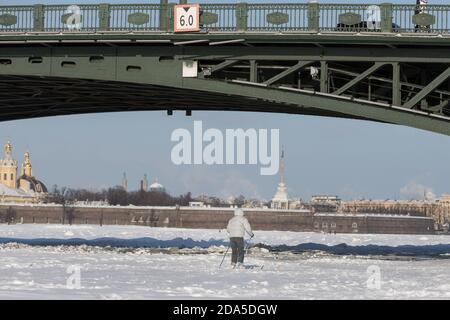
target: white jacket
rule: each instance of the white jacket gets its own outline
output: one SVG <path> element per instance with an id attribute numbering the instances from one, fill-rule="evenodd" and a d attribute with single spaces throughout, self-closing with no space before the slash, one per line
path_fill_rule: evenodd
<path id="1" fill-rule="evenodd" d="M 227 230 L 231 238 L 232 237 L 244 237 L 246 231 L 251 237 L 254 235 L 251 229 L 251 227 L 248 221 L 244 216 L 244 212 L 240 209 L 236 209 L 235 212 L 235 216 L 231 219 L 230 219 L 228 223 Z"/>

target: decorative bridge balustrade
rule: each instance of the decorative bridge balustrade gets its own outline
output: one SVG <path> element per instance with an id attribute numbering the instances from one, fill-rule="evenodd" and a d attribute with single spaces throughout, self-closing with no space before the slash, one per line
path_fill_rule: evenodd
<path id="1" fill-rule="evenodd" d="M 359 5 L 306 3 L 300 4 L 266 4 L 239 3 L 235 4 L 200 4 L 200 32 L 369 32 L 424 33 L 450 34 L 450 5 L 428 5 L 364 4 Z M 123 31 L 173 32 L 174 19 L 173 8 L 175 3 L 167 3 L 152 4 L 128 4 L 64 5 L 0 6 L 0 32 L 90 32 Z"/>

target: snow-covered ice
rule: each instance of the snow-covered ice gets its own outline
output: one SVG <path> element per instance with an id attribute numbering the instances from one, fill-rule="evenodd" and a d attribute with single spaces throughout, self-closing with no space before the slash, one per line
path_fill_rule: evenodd
<path id="1" fill-rule="evenodd" d="M 256 231 L 253 243 L 265 244 L 251 249 L 246 258 L 246 265 L 264 265 L 263 269 L 235 270 L 229 269 L 229 255 L 223 267 L 218 269 L 228 242 L 224 230 L 210 230 L 154 228 L 136 226 L 50 225 L 0 225 L 0 299 L 192 299 L 376 299 L 380 298 L 405 299 L 450 299 L 450 236 L 438 235 L 382 235 L 301 233 L 273 231 Z M 67 286 L 74 278 L 73 270 L 80 270 L 80 288 L 72 288 Z M 379 270 L 379 286 L 373 284 L 374 277 L 370 270 Z M 341 249 L 338 255 L 327 249 L 336 246 Z M 363 248 L 362 253 L 355 255 L 352 248 Z M 398 248 L 410 248 L 406 256 Z M 272 252 L 263 248 L 267 245 L 269 249 L 285 249 Z M 388 253 L 373 249 L 388 248 Z M 295 252 L 291 251 L 299 246 L 303 249 Z M 412 255 L 416 251 L 426 254 Z M 433 254 L 426 255 L 428 248 Z M 320 251 L 308 249 L 318 247 Z M 434 254 L 437 247 L 440 254 Z"/>

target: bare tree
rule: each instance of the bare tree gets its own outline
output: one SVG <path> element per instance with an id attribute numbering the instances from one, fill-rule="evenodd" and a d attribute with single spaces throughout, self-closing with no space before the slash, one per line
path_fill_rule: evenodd
<path id="1" fill-rule="evenodd" d="M 10 224 L 14 223 L 16 219 L 16 213 L 14 209 L 10 206 L 6 211 L 4 217 L 5 222 L 9 225 Z"/>

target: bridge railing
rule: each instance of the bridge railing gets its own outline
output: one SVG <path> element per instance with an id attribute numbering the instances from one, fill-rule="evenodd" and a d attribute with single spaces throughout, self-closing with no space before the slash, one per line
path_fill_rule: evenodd
<path id="1" fill-rule="evenodd" d="M 77 21 L 71 21 L 74 23 L 69 23 L 68 19 L 69 20 L 73 13 L 75 13 L 77 9 L 73 8 L 69 9 L 69 5 L 49 5 L 44 7 L 43 30 L 48 31 L 74 30 L 78 28 L 76 25 Z M 95 31 L 99 29 L 99 14 L 98 5 L 85 5 L 76 7 L 80 9 L 80 27 L 85 31 Z M 72 26 L 73 28 L 68 27 Z"/>
<path id="2" fill-rule="evenodd" d="M 348 4 L 321 4 L 319 7 L 319 31 L 339 31 L 343 32 L 358 31 L 364 31 L 368 32 L 375 31 L 381 31 L 381 7 L 377 6 Z M 368 26 L 360 23 L 367 20 L 364 19 L 370 19 L 370 21 L 375 21 L 375 23 Z M 375 10 L 380 10 L 378 14 Z"/>
<path id="3" fill-rule="evenodd" d="M 450 33 L 450 5 L 397 5 L 384 3 L 379 5 L 359 4 L 323 4 L 316 3 L 282 4 L 224 3 L 226 4 L 201 4 L 201 30 L 208 32 L 311 32 L 391 32 L 414 33 L 420 32 L 441 33 Z M 75 32 L 130 31 L 173 32 L 173 4 L 104 4 L 74 6 L 62 5 L 0 6 L 0 32 Z"/>
<path id="4" fill-rule="evenodd" d="M 163 7 L 158 4 L 128 4 L 124 5 L 120 4 L 109 5 L 109 9 L 105 7 L 105 11 L 109 11 L 109 22 L 106 28 L 113 31 L 125 31 L 129 30 L 148 31 L 160 31 L 167 28 L 160 25 L 160 16 L 162 15 L 167 16 L 167 8 L 163 9 Z"/>
<path id="5" fill-rule="evenodd" d="M 243 6 L 238 7 L 236 4 L 202 4 L 201 9 L 203 12 L 200 21 L 203 27 L 207 31 L 220 31 L 224 32 L 229 31 L 236 31 L 239 25 L 238 21 L 242 21 L 245 15 L 245 11 Z"/>
<path id="6" fill-rule="evenodd" d="M 394 5 L 393 8 L 392 15 L 393 23 L 399 26 L 399 32 L 410 32 L 427 31 L 435 33 L 450 33 L 450 5 L 427 5 L 426 7 L 413 5 Z M 420 12 L 422 17 L 421 17 L 424 21 L 417 20 L 423 24 L 422 26 L 416 24 L 414 16 L 419 16 Z"/>
<path id="7" fill-rule="evenodd" d="M 309 26 L 308 21 L 308 11 L 309 7 L 308 4 L 274 4 L 270 5 L 260 4 L 252 4 L 248 6 L 248 19 L 247 30 L 252 31 L 307 31 Z"/>
<path id="8" fill-rule="evenodd" d="M 10 6 L 6 7 L 0 6 L 0 31 L 5 32 L 5 31 L 16 32 L 24 32 L 28 31 L 33 30 L 34 26 L 34 21 L 33 21 L 35 13 L 33 6 Z"/>

